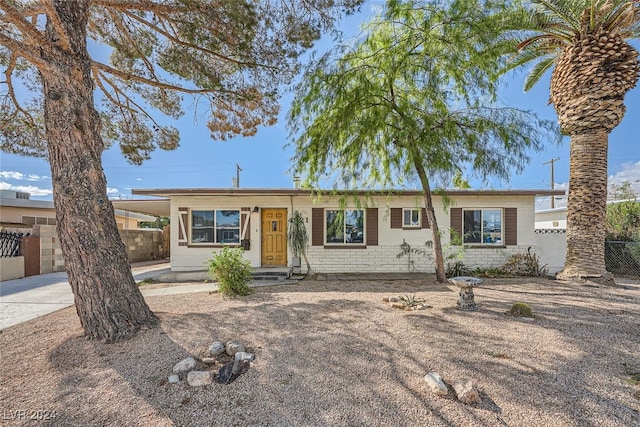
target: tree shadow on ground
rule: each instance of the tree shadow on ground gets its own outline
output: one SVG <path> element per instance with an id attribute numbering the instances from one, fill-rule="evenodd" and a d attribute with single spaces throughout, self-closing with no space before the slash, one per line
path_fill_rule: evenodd
<path id="1" fill-rule="evenodd" d="M 142 332 L 133 340 L 109 345 L 70 337 L 54 348 L 49 355 L 50 365 L 62 374 L 55 399 L 61 407 L 69 408 L 62 423 L 72 425 L 194 425 L 198 424 L 271 425 L 524 425 L 532 412 L 541 425 L 631 425 L 639 421 L 640 405 L 622 384 L 620 360 L 640 365 L 640 320 L 637 315 L 640 302 L 618 289 L 607 294 L 598 289 L 522 283 L 513 288 L 489 282 L 475 293 L 479 311 L 465 312 L 454 309 L 457 294 L 447 288 L 431 294 L 433 309 L 413 312 L 396 311 L 380 301 L 380 296 L 413 291 L 414 287 L 401 284 L 388 289 L 375 282 L 352 291 L 335 283 L 321 289 L 261 288 L 247 298 L 224 300 L 220 295 L 203 293 L 186 296 L 189 312 L 173 311 L 172 297 L 155 297 L 149 302 L 162 320 L 161 328 Z M 241 339 L 256 358 L 250 370 L 228 386 L 215 384 L 200 388 L 166 382 L 174 363 L 189 355 L 202 356 L 212 341 L 234 339 Z M 430 393 L 422 377 L 429 371 L 438 371 L 448 383 L 469 378 L 476 383 L 483 401 L 478 405 L 464 405 L 451 394 L 444 399 Z M 532 322 L 505 315 L 511 303 L 525 295 L 538 317 Z M 309 293 L 309 301 L 291 300 L 290 293 Z M 362 300 L 357 292 L 374 292 L 372 300 Z M 605 417 L 616 414 L 613 422 Z"/>

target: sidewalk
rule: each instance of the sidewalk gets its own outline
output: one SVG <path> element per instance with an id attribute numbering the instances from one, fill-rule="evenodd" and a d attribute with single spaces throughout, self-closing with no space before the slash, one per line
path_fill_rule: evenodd
<path id="1" fill-rule="evenodd" d="M 57 272 L 0 282 L 0 330 L 70 306 L 74 304 L 74 298 L 68 281 L 66 272 Z M 131 265 L 134 278 L 136 282 L 170 272 L 169 262 L 144 262 Z M 212 284 L 202 284 L 166 287 L 162 289 L 141 290 L 144 296 L 159 295 L 168 295 L 172 294 L 203 291 L 211 288 Z"/>

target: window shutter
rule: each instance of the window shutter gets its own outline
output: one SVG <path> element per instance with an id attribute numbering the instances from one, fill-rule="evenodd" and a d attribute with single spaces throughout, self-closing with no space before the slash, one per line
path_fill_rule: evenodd
<path id="1" fill-rule="evenodd" d="M 427 217 L 426 208 L 422 208 L 421 211 L 421 228 L 426 229 L 430 228 L 430 225 Z"/>
<path id="2" fill-rule="evenodd" d="M 391 216 L 390 225 L 392 229 L 401 229 L 403 226 L 402 212 L 402 208 L 391 208 Z"/>
<path id="3" fill-rule="evenodd" d="M 505 245 L 517 245 L 517 208 L 504 208 L 505 236 Z"/>
<path id="4" fill-rule="evenodd" d="M 312 230 L 312 246 L 323 246 L 324 242 L 324 208 L 312 208 L 312 222 L 311 226 Z"/>
<path id="5" fill-rule="evenodd" d="M 245 207 L 241 209 L 241 219 L 240 224 L 241 240 L 250 240 L 250 227 L 251 207 Z"/>
<path id="6" fill-rule="evenodd" d="M 180 207 L 178 210 L 178 246 L 184 246 L 188 245 L 188 235 L 187 231 L 188 217 L 188 212 L 189 214 L 188 208 Z"/>
<path id="7" fill-rule="evenodd" d="M 378 208 L 370 208 L 366 210 L 366 245 L 377 246 L 378 244 Z"/>
<path id="8" fill-rule="evenodd" d="M 463 235 L 462 220 L 462 208 L 450 208 L 450 228 L 454 230 L 461 236 Z"/>

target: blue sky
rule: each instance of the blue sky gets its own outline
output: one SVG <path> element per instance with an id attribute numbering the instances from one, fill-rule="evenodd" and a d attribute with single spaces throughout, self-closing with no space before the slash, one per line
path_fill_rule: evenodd
<path id="1" fill-rule="evenodd" d="M 131 188 L 156 188 L 231 187 L 237 164 L 241 167 L 240 186 L 248 188 L 287 188 L 293 186 L 289 160 L 294 150 L 285 147 L 288 141 L 284 119 L 291 97 L 283 97 L 281 119 L 275 126 L 260 129 L 256 136 L 249 138 L 237 138 L 224 142 L 211 140 L 204 121 L 195 122 L 189 99 L 185 104 L 186 115 L 173 124 L 181 131 L 181 146 L 176 150 L 167 152 L 160 150 L 154 152 L 151 159 L 139 166 L 128 164 L 116 145 L 103 153 L 103 165 L 111 198 L 136 198 L 131 195 Z M 638 120 L 640 116 L 640 89 L 636 88 L 626 95 L 627 113 L 622 123 L 609 135 L 609 181 L 618 183 L 626 180 L 634 183 L 636 190 L 640 194 L 640 141 Z M 531 161 L 522 174 L 512 176 L 509 183 L 495 179 L 486 184 L 472 181 L 473 188 L 496 188 L 535 189 L 550 188 L 550 166 L 542 164 L 558 156 L 555 166 L 556 188 L 566 188 L 568 184 L 569 166 L 569 144 L 567 139 L 559 146 L 547 142 L 543 151 L 530 153 Z M 35 199 L 51 199 L 51 185 L 49 165 L 45 160 L 0 153 L 0 189 L 10 189 L 30 192 Z M 505 88 L 501 92 L 501 102 L 507 105 L 534 111 L 542 118 L 556 120 L 555 110 L 548 104 L 549 90 L 549 75 L 528 93 L 522 91 L 524 74 L 520 72 L 505 77 Z M 346 36 L 354 35 L 359 25 L 365 21 L 382 1 L 373 0 L 363 6 L 361 13 L 344 19 L 340 27 Z M 330 37 L 326 37 L 315 46 L 320 53 L 330 47 Z"/>

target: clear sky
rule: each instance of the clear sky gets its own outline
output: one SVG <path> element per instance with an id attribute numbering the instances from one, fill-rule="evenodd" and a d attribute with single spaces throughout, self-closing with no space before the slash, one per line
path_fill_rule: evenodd
<path id="1" fill-rule="evenodd" d="M 204 121 L 195 122 L 188 97 L 185 106 L 186 114 L 174 124 L 181 132 L 181 146 L 173 151 L 155 150 L 151 159 L 139 166 L 128 164 L 120 154 L 119 147 L 115 146 L 106 151 L 102 157 L 110 198 L 136 198 L 131 195 L 131 188 L 186 188 L 231 187 L 232 178 L 236 176 L 236 164 L 241 165 L 240 186 L 247 188 L 288 188 L 292 186 L 289 160 L 293 153 L 292 148 L 284 148 L 288 141 L 284 118 L 291 99 L 289 94 L 282 99 L 281 120 L 274 126 L 260 129 L 256 136 L 249 138 L 238 138 L 224 142 L 211 140 Z M 609 182 L 631 181 L 640 194 L 640 89 L 636 87 L 626 97 L 627 113 L 622 123 L 609 135 Z M 522 174 L 512 176 L 509 182 L 493 180 L 487 185 L 472 180 L 473 188 L 543 189 L 551 187 L 550 166 L 542 164 L 552 159 L 559 158 L 555 163 L 555 176 L 556 188 L 568 187 L 569 163 L 569 144 L 566 138 L 560 147 L 547 142 L 543 151 L 530 153 L 531 161 Z M 35 199 L 51 199 L 51 185 L 49 164 L 44 160 L 0 153 L 0 189 L 10 189 L 30 192 Z M 500 99 L 504 104 L 533 111 L 543 118 L 556 120 L 555 110 L 548 104 L 549 90 L 549 75 L 528 93 L 523 92 L 524 73 L 506 76 Z M 345 18 L 340 26 L 346 37 L 356 34 L 358 26 L 370 17 L 374 8 L 381 4 L 382 0 L 370 0 L 359 14 Z M 330 39 L 326 37 L 315 46 L 320 53 L 330 47 Z M 640 43 L 634 43 L 635 48 L 640 48 Z"/>

